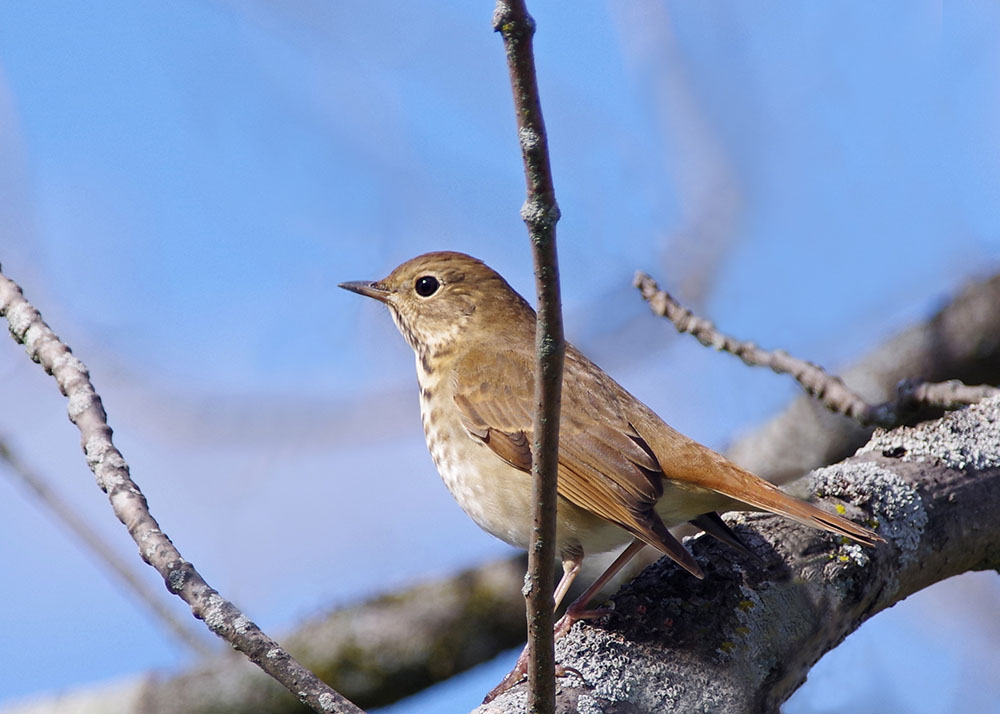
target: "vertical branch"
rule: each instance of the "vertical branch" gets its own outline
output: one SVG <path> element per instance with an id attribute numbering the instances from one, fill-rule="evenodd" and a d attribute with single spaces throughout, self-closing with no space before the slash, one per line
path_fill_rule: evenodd
<path id="1" fill-rule="evenodd" d="M 502 34 L 510 74 L 527 187 L 527 199 L 521 211 L 532 243 L 538 307 L 536 334 L 538 365 L 535 375 L 535 403 L 532 471 L 534 504 L 533 541 L 529 551 L 528 577 L 525 590 L 528 628 L 530 712 L 554 712 L 553 590 L 555 553 L 559 416 L 565 346 L 563 334 L 555 236 L 555 227 L 560 214 L 556 203 L 535 71 L 532 44 L 535 25 L 522 0 L 498 0 L 493 18 L 494 29 Z"/>

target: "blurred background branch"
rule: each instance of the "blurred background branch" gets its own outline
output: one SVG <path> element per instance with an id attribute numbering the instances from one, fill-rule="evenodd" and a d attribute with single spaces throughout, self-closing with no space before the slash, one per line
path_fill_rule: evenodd
<path id="1" fill-rule="evenodd" d="M 290 653 L 348 698 L 364 708 L 384 706 L 448 678 L 525 642 L 524 600 L 521 593 L 527 558 L 520 556 L 470 569 L 449 577 L 407 588 L 311 618 L 282 639 Z M 98 692 L 67 693 L 21 706 L 1 709 L 6 714 L 107 714 L 117 712 L 155 714 L 299 714 L 308 710 L 293 696 L 241 656 L 226 652 L 173 676 L 155 673 L 117 684 L 106 685 Z"/>
<path id="2" fill-rule="evenodd" d="M 955 379 L 971 384 L 1000 384 L 1000 274 L 968 282 L 955 297 L 927 320 L 913 325 L 887 340 L 841 374 L 843 381 L 870 402 L 876 403 L 890 399 L 899 381 L 916 377 L 937 382 Z M 843 459 L 865 444 L 873 430 L 847 417 L 832 412 L 809 396 L 796 397 L 782 412 L 733 443 L 726 453 L 742 466 L 777 483 L 784 483 L 814 468 Z"/>

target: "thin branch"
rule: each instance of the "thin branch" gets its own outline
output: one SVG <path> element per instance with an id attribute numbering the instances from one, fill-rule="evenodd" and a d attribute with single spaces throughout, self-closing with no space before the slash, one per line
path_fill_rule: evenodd
<path id="1" fill-rule="evenodd" d="M 26 465 L 13 453 L 5 442 L 0 439 L 0 460 L 6 462 L 8 469 L 2 469 L 26 487 L 51 514 L 64 525 L 120 580 L 177 639 L 197 654 L 204 656 L 214 654 L 214 650 L 166 607 L 159 596 L 150 590 L 130 565 L 124 561 L 104 539 L 95 531 L 64 501 L 58 497 L 41 476 Z"/>
<path id="2" fill-rule="evenodd" d="M 0 273 L 0 313 L 6 317 L 14 340 L 24 344 L 28 355 L 56 379 L 61 391 L 68 399 L 69 418 L 80 430 L 83 449 L 100 488 L 107 494 L 115 514 L 126 527 L 139 548 L 141 558 L 161 574 L 168 589 L 189 604 L 195 617 L 204 621 L 211 631 L 231 644 L 315 711 L 357 714 L 362 711 L 297 662 L 230 602 L 222 598 L 182 556 L 151 515 L 145 498 L 130 476 L 127 463 L 112 442 L 112 433 L 100 398 L 89 379 L 89 372 L 43 321 L 38 311 L 25 299 L 19 286 Z"/>
<path id="3" fill-rule="evenodd" d="M 560 215 L 555 196 L 535 70 L 532 43 L 535 25 L 522 0 L 498 0 L 493 18 L 493 27 L 503 38 L 512 87 L 527 187 L 527 198 L 521 212 L 532 242 L 538 307 L 536 338 L 538 361 L 535 377 L 534 435 L 532 468 L 534 505 L 533 542 L 529 552 L 529 568 L 525 591 L 528 625 L 530 712 L 553 712 L 555 699 L 553 638 L 553 586 L 555 557 L 558 439 L 563 363 L 565 353 L 555 235 L 555 227 Z"/>
<path id="4" fill-rule="evenodd" d="M 877 404 L 868 403 L 837 376 L 831 375 L 817 365 L 790 355 L 782 350 L 767 351 L 752 342 L 738 340 L 722 333 L 709 321 L 696 315 L 682 306 L 668 293 L 659 289 L 655 281 L 645 273 L 638 272 L 633 282 L 655 313 L 670 320 L 679 332 L 692 334 L 703 345 L 734 354 L 749 366 L 765 366 L 780 374 L 788 374 L 794 377 L 808 394 L 821 401 L 829 410 L 849 417 L 864 425 L 875 425 L 890 428 L 900 425 L 920 407 L 954 409 L 972 404 L 990 396 L 1000 395 L 1000 389 L 988 385 L 968 386 L 953 380 L 945 383 L 935 384 L 913 379 L 899 382 L 896 398 Z"/>

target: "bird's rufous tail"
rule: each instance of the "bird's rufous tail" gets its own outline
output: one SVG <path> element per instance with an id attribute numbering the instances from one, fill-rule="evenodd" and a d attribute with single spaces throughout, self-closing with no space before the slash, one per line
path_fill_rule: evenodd
<path id="1" fill-rule="evenodd" d="M 870 547 L 885 540 L 871 530 L 838 515 L 827 512 L 809 503 L 788 495 L 772 484 L 724 460 L 724 468 L 729 472 L 728 477 L 710 485 L 713 490 L 758 509 L 787 517 L 800 523 L 846 537 Z"/>

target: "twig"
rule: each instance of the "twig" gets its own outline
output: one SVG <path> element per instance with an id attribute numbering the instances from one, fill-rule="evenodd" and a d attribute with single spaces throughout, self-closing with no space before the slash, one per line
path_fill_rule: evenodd
<path id="1" fill-rule="evenodd" d="M 31 469 L 14 455 L 6 443 L 0 439 L 0 460 L 5 461 L 8 467 L 6 471 L 33 493 L 42 505 L 62 523 L 101 561 L 115 574 L 171 633 L 194 652 L 203 656 L 210 656 L 214 651 L 184 623 L 180 621 L 140 579 L 132 567 L 116 554 L 113 548 L 78 515 L 72 508 L 55 494 L 42 477 Z"/>
<path id="2" fill-rule="evenodd" d="M 780 374 L 788 374 L 794 377 L 806 392 L 817 399 L 833 412 L 843 414 L 864 425 L 877 425 L 890 429 L 901 424 L 920 407 L 953 409 L 975 403 L 987 397 L 1000 394 L 1000 389 L 988 385 L 968 386 L 956 380 L 940 383 L 930 383 L 914 379 L 903 380 L 898 384 L 896 398 L 876 405 L 868 403 L 837 376 L 831 375 L 813 363 L 793 357 L 782 350 L 767 351 L 750 342 L 741 341 L 719 332 L 711 322 L 694 314 L 682 306 L 668 293 L 660 289 L 652 278 L 645 273 L 637 272 L 634 283 L 655 313 L 670 320 L 679 332 L 692 334 L 703 345 L 734 354 L 749 366 L 765 366 Z"/>
<path id="3" fill-rule="evenodd" d="M 115 514 L 126 527 L 139 548 L 141 558 L 160 573 L 168 589 L 189 604 L 195 617 L 204 621 L 211 631 L 225 640 L 283 685 L 302 702 L 316 711 L 357 714 L 362 711 L 297 662 L 230 602 L 222 598 L 182 556 L 151 515 L 145 498 L 130 476 L 127 463 L 112 442 L 112 433 L 100 398 L 90 381 L 87 368 L 43 321 L 38 311 L 25 299 L 19 286 L 0 273 L 0 314 L 6 317 L 14 340 L 24 344 L 28 355 L 56 379 L 61 391 L 68 399 L 69 418 L 80 430 L 83 449 L 100 488 L 107 494 Z"/>
<path id="4" fill-rule="evenodd" d="M 522 0 L 498 0 L 493 18 L 493 28 L 502 34 L 510 76 L 527 187 L 527 198 L 521 212 L 532 242 L 538 307 L 536 334 L 538 365 L 535 376 L 535 400 L 533 457 L 532 461 L 534 508 L 533 534 L 525 593 L 527 609 L 529 658 L 529 711 L 543 713 L 553 712 L 555 703 L 553 633 L 553 587 L 555 557 L 558 439 L 563 362 L 565 353 L 555 235 L 555 227 L 560 215 L 555 196 L 535 70 L 532 43 L 535 25 Z"/>

